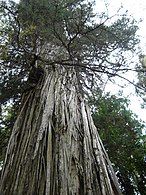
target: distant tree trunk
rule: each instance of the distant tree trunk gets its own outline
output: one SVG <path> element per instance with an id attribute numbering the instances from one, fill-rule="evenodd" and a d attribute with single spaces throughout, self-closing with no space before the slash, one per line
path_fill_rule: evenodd
<path id="1" fill-rule="evenodd" d="M 88 106 L 85 105 L 83 98 L 80 94 L 75 70 L 72 68 L 68 69 L 68 70 L 60 67 L 53 70 L 42 79 L 35 88 L 31 90 L 23 96 L 21 110 L 15 123 L 8 147 L 6 157 L 3 168 L 1 182 L 1 195 L 69 195 L 95 195 L 110 195 L 121 194 L 119 189 L 118 184 L 111 165 L 92 120 Z"/>

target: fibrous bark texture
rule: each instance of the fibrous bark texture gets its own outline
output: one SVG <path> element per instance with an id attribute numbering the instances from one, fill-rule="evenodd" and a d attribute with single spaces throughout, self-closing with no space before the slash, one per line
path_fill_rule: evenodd
<path id="1" fill-rule="evenodd" d="M 110 162 L 95 127 L 88 107 L 85 103 L 79 91 L 76 73 L 73 68 L 65 69 L 60 67 L 53 70 L 48 74 L 46 74 L 36 87 L 23 96 L 22 101 L 21 110 L 15 123 L 8 147 L 5 161 L 2 173 L 1 184 L 1 195 L 74 195 L 111 195 L 120 194 L 120 192 L 117 181 Z"/>

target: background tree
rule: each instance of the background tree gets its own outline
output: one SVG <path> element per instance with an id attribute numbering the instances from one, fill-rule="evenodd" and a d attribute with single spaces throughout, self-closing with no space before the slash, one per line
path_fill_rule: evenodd
<path id="1" fill-rule="evenodd" d="M 106 150 L 108 153 L 115 170 L 120 183 L 123 194 L 129 194 L 133 195 L 136 193 L 144 195 L 146 191 L 146 163 L 145 159 L 146 147 L 146 142 L 145 136 L 142 132 L 145 127 L 143 123 L 137 119 L 137 116 L 132 113 L 132 111 L 127 108 L 129 103 L 127 99 L 121 98 L 108 94 L 102 97 L 101 95 L 99 89 L 96 96 L 90 98 L 90 104 L 92 105 L 93 115 L 94 122 L 96 126 L 104 145 Z"/>
<path id="2" fill-rule="evenodd" d="M 88 194 L 121 194 L 109 160 L 94 125 L 88 108 L 85 104 L 82 95 L 96 84 L 101 85 L 105 79 L 115 76 L 123 77 L 119 74 L 128 71 L 129 65 L 126 61 L 126 52 L 130 53 L 134 51 L 135 46 L 139 42 L 136 36 L 137 27 L 134 20 L 129 19 L 124 15 L 112 23 L 112 18 L 98 13 L 98 18 L 95 22 L 95 15 L 92 10 L 93 3 L 88 3 L 80 0 L 74 1 L 67 0 L 61 1 L 54 1 L 40 0 L 42 1 L 22 0 L 18 5 L 13 2 L 7 3 L 1 2 L 1 48 L 0 52 L 1 58 L 1 103 L 7 102 L 10 99 L 14 100 L 19 99 L 20 95 L 24 92 L 21 101 L 20 111 L 14 126 L 8 147 L 5 162 L 3 167 L 1 192 L 5 194 L 9 193 L 14 194 Z M 8 90 L 4 93 L 4 89 Z"/>

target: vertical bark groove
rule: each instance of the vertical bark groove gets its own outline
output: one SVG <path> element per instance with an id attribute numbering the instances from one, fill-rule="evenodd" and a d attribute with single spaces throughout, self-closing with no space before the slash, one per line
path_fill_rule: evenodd
<path id="1" fill-rule="evenodd" d="M 111 165 L 95 127 L 88 107 L 81 96 L 78 92 L 78 84 L 76 74 L 73 68 L 66 70 L 63 68 L 59 68 L 54 71 L 52 71 L 40 82 L 36 88 L 24 96 L 20 113 L 17 119 L 12 132 L 2 173 L 1 186 L 1 194 L 4 195 L 20 195 L 24 194 L 31 195 L 76 195 L 110 195 L 121 194 L 119 189 L 118 184 Z"/>

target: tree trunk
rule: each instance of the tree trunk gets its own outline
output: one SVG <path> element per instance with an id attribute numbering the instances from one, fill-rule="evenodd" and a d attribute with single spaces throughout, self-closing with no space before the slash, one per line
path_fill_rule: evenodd
<path id="1" fill-rule="evenodd" d="M 8 147 L 6 157 L 3 168 L 1 182 L 1 195 L 69 195 L 110 195 L 121 194 L 118 185 L 117 180 L 114 174 L 112 167 L 99 137 L 97 130 L 94 125 L 88 108 L 79 92 L 79 90 L 76 73 L 73 68 L 68 69 L 68 70 L 60 67 L 53 70 L 48 74 L 46 74 L 36 87 L 23 96 L 22 101 L 21 110 L 15 123 Z"/>

